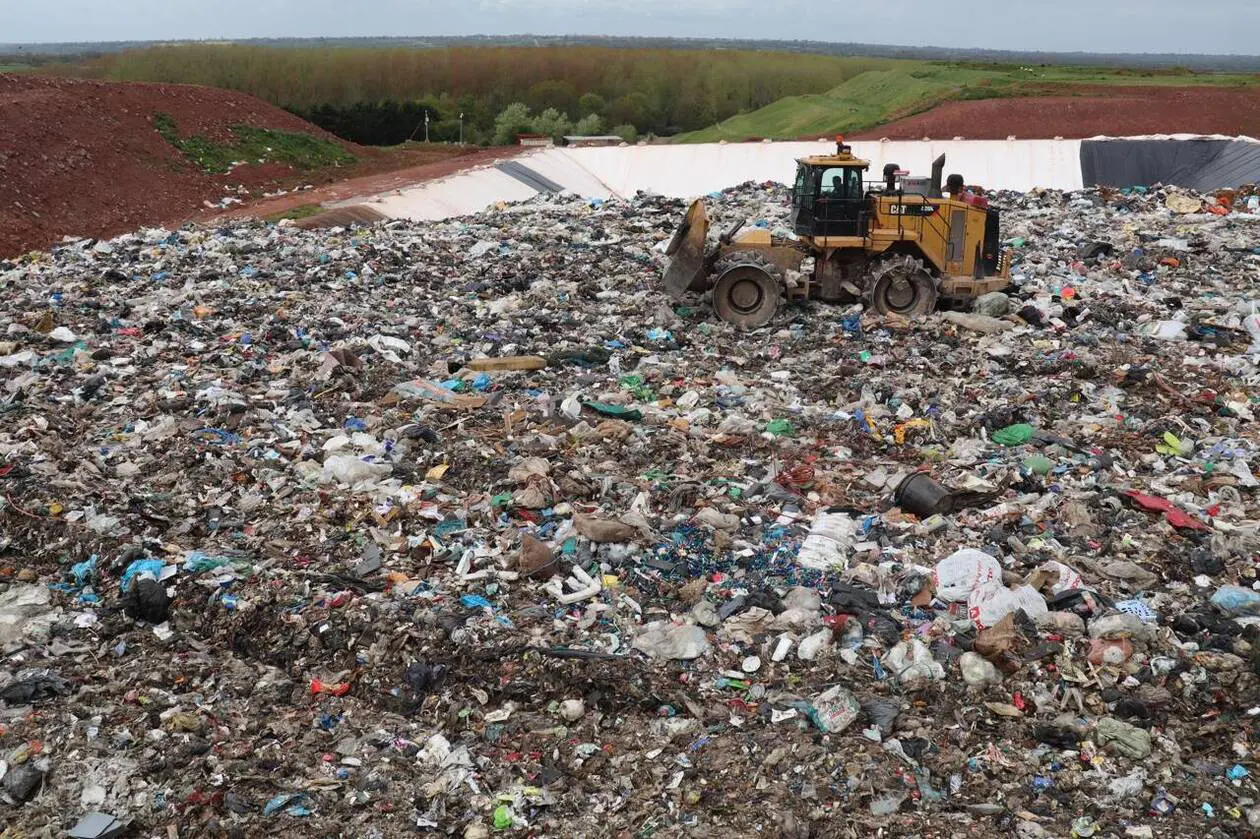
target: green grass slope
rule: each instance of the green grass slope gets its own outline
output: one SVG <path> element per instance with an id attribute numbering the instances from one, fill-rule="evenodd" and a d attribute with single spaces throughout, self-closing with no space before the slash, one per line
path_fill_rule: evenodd
<path id="1" fill-rule="evenodd" d="M 790 139 L 858 132 L 926 110 L 951 99 L 983 99 L 1046 93 L 1046 86 L 1083 85 L 1240 86 L 1260 83 L 1260 77 L 1169 71 L 1138 72 L 1092 68 L 1054 67 L 1023 68 L 1004 66 L 958 65 L 922 62 L 917 65 L 863 72 L 823 94 L 789 96 L 756 110 L 739 114 L 710 127 L 676 136 L 675 142 L 697 142 L 738 141 L 763 138 Z"/>
<path id="2" fill-rule="evenodd" d="M 680 142 L 708 142 L 766 137 L 787 138 L 838 133 L 862 129 L 913 113 L 956 95 L 970 85 L 977 85 L 997 74 L 981 71 L 925 66 L 921 68 L 867 71 L 822 94 L 786 97 L 758 110 L 735 116 L 712 127 L 680 136 Z"/>

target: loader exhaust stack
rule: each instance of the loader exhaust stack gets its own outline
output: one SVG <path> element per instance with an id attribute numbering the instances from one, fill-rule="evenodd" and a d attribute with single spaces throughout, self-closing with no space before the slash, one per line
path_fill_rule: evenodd
<path id="1" fill-rule="evenodd" d="M 932 165 L 930 187 L 930 196 L 933 198 L 942 198 L 942 178 L 947 156 L 943 154 L 936 159 Z"/>

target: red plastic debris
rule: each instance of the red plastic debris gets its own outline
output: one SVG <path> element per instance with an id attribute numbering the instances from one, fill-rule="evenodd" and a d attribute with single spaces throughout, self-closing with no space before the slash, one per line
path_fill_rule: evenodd
<path id="1" fill-rule="evenodd" d="M 1212 530 L 1209 526 L 1176 507 L 1169 500 L 1129 490 L 1123 494 L 1144 509 L 1152 511 L 1163 512 L 1169 523 L 1178 528 L 1206 531 Z"/>
<path id="2" fill-rule="evenodd" d="M 816 475 L 812 462 L 816 458 L 810 457 L 803 462 L 795 464 L 781 472 L 776 479 L 776 483 L 788 490 L 802 490 L 808 488 L 814 483 Z"/>
<path id="3" fill-rule="evenodd" d="M 323 694 L 338 697 L 343 697 L 349 693 L 352 686 L 348 683 L 340 683 L 332 684 L 324 683 L 318 679 L 313 679 L 310 686 L 310 690 L 313 695 Z"/>

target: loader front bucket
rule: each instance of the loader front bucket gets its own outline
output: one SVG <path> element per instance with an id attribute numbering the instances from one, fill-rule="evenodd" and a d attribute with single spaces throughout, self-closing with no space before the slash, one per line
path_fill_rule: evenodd
<path id="1" fill-rule="evenodd" d="M 703 201 L 697 199 L 690 207 L 682 223 L 673 236 L 665 253 L 671 259 L 664 274 L 665 290 L 670 299 L 676 301 L 681 300 L 688 290 L 704 292 L 706 279 L 704 271 L 706 240 L 709 224 Z"/>

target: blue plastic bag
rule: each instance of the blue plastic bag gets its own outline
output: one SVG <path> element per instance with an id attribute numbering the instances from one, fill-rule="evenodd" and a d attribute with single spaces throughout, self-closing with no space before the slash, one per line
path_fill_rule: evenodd
<path id="1" fill-rule="evenodd" d="M 120 588 L 126 592 L 136 578 L 142 576 L 148 576 L 155 580 L 160 580 L 161 574 L 164 564 L 161 560 L 151 559 L 140 559 L 132 562 L 124 572 L 121 579 Z"/>
<path id="2" fill-rule="evenodd" d="M 1216 607 L 1231 615 L 1251 615 L 1260 614 L 1260 592 L 1238 586 L 1223 586 L 1212 596 L 1211 601 Z"/>

